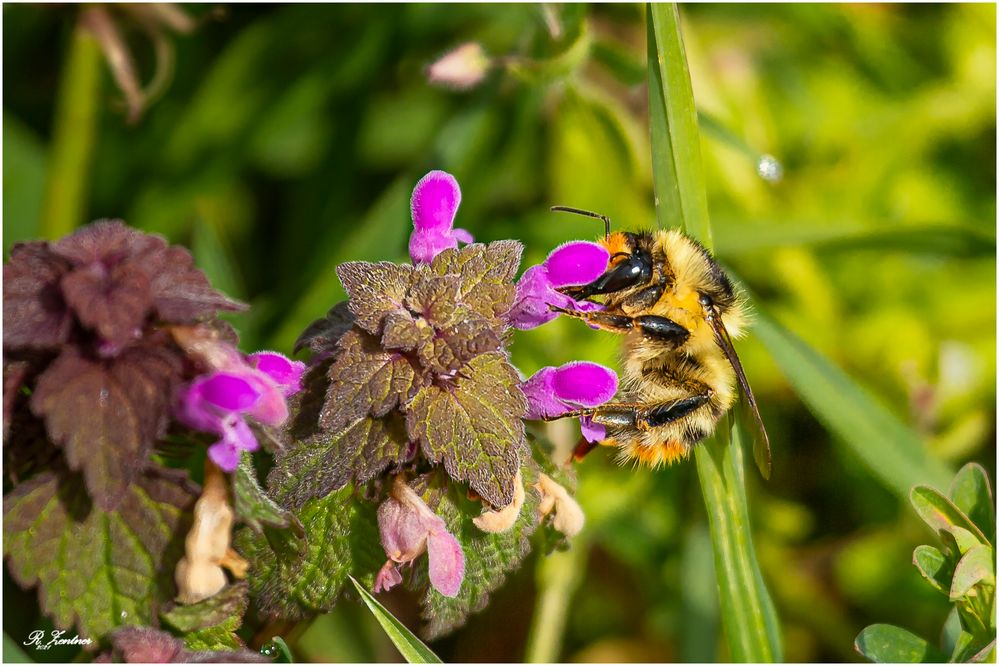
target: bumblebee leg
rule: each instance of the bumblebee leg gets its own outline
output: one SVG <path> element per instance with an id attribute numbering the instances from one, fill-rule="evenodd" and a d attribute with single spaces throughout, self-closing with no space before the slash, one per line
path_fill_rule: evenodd
<path id="1" fill-rule="evenodd" d="M 620 333 L 625 333 L 634 330 L 639 330 L 645 337 L 670 343 L 674 346 L 681 346 L 689 338 L 689 331 L 669 318 L 655 315 L 643 315 L 635 317 L 598 311 L 587 312 L 567 309 L 555 306 L 549 306 L 551 310 L 581 319 L 587 323 L 602 329 Z"/>
<path id="2" fill-rule="evenodd" d="M 653 404 L 627 403 L 612 403 L 593 408 L 578 409 L 555 417 L 549 417 L 544 420 L 553 420 L 570 417 L 589 416 L 594 423 L 606 426 L 631 427 L 644 430 L 662 426 L 677 420 L 691 413 L 708 402 L 713 394 L 709 392 L 695 395 L 663 403 Z"/>

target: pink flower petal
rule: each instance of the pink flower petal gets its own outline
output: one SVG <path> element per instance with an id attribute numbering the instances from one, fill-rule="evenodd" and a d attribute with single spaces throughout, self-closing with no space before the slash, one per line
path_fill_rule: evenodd
<path id="1" fill-rule="evenodd" d="M 585 241 L 573 241 L 561 245 L 551 252 L 544 263 L 551 283 L 555 288 L 573 285 L 581 285 L 590 283 L 603 274 L 607 269 L 610 256 L 608 250 L 599 244 Z"/>
<path id="2" fill-rule="evenodd" d="M 444 596 L 453 598 L 458 594 L 464 576 L 465 564 L 463 552 L 460 544 L 455 537 L 445 530 L 438 530 L 431 533 L 428 540 L 429 568 L 429 576 L 431 584 Z"/>
<path id="3" fill-rule="evenodd" d="M 581 433 L 584 439 L 589 442 L 598 442 L 606 439 L 606 428 L 602 425 L 593 423 L 592 417 L 582 416 L 580 420 Z"/>
<path id="4" fill-rule="evenodd" d="M 286 397 L 293 395 L 301 389 L 301 380 L 306 368 L 305 363 L 291 360 L 280 353 L 268 351 L 263 351 L 248 355 L 247 361 L 250 366 L 265 374 L 280 387 L 282 394 Z"/>
<path id="5" fill-rule="evenodd" d="M 452 233 L 448 230 L 426 229 L 415 228 L 410 237 L 409 248 L 411 259 L 414 264 L 430 263 L 436 255 L 447 249 L 457 248 L 458 241 Z"/>
<path id="6" fill-rule="evenodd" d="M 381 543 L 387 557 L 398 563 L 411 562 L 426 550 L 427 536 L 430 530 L 425 522 L 421 513 L 417 508 L 403 503 L 390 496 L 378 509 L 378 521 Z"/>
<path id="7" fill-rule="evenodd" d="M 544 265 L 536 265 L 524 272 L 517 284 L 514 304 L 505 316 L 513 327 L 523 330 L 535 328 L 556 318 L 559 314 L 550 310 L 549 304 L 561 307 L 571 307 L 574 301 L 568 297 L 553 290 Z"/>
<path id="8" fill-rule="evenodd" d="M 392 561 L 388 559 L 378 572 L 373 587 L 373 592 L 377 593 L 389 590 L 396 585 L 402 582 L 402 576 Z"/>
<path id="9" fill-rule="evenodd" d="M 411 200 L 411 210 L 414 227 L 418 230 L 436 230 L 440 232 L 448 231 L 452 228 L 455 215 L 461 200 L 460 188 L 454 176 L 443 171 L 435 170 L 428 173 L 419 181 L 414 189 Z"/>
<path id="10" fill-rule="evenodd" d="M 452 234 L 452 236 L 458 241 L 465 244 L 469 244 L 474 242 L 474 238 L 470 232 L 464 229 L 460 228 L 454 228 Z"/>
<path id="11" fill-rule="evenodd" d="M 524 418 L 531 420 L 537 420 L 547 417 L 556 417 L 571 410 L 570 406 L 566 405 L 557 395 L 553 382 L 556 375 L 556 368 L 550 366 L 541 369 L 520 385 L 528 403 L 528 409 Z"/>
<path id="12" fill-rule="evenodd" d="M 556 396 L 560 399 L 571 404 L 586 407 L 595 407 L 611 399 L 617 391 L 618 381 L 616 373 L 610 369 L 595 363 L 580 361 L 567 363 L 556 370 L 551 381 L 551 386 Z"/>
<path id="13" fill-rule="evenodd" d="M 244 378 L 232 373 L 224 373 L 220 372 L 206 376 L 195 381 L 201 399 L 208 405 L 224 411 L 245 411 L 254 405 L 260 398 L 260 391 Z"/>
<path id="14" fill-rule="evenodd" d="M 241 452 L 231 441 L 220 440 L 208 447 L 208 457 L 222 470 L 231 473 L 237 469 Z"/>

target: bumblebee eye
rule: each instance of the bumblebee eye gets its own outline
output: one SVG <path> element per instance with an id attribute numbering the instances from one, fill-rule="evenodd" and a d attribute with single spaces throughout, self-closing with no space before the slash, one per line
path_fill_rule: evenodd
<path id="1" fill-rule="evenodd" d="M 713 305 L 713 301 L 710 296 L 703 294 L 699 295 L 699 303 L 705 308 L 709 307 Z"/>
<path id="2" fill-rule="evenodd" d="M 607 294 L 623 290 L 650 281 L 652 274 L 652 268 L 648 256 L 643 252 L 637 252 L 630 255 L 592 283 L 579 287 L 571 287 L 558 290 L 577 299 L 587 298 L 594 295 Z"/>

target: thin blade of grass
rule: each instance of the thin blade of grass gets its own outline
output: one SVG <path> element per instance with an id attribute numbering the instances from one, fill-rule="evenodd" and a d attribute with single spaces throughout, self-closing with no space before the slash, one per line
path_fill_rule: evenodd
<path id="1" fill-rule="evenodd" d="M 429 648 L 376 600 L 354 577 L 350 575 L 350 579 L 364 603 L 375 617 L 389 638 L 408 663 L 443 663 Z"/>
<path id="2" fill-rule="evenodd" d="M 708 516 L 717 577 L 722 620 L 732 659 L 741 662 L 771 662 L 781 660 L 779 628 L 774 606 L 762 578 L 752 544 L 742 469 L 741 444 L 736 433 L 733 442 L 729 441 L 729 427 L 722 422 L 714 436 L 695 448 L 696 465 Z M 649 97 L 653 174 L 659 227 L 679 226 L 710 249 L 712 242 L 701 163 L 697 118 L 680 30 L 676 4 L 649 4 L 648 9 Z"/>
<path id="3" fill-rule="evenodd" d="M 680 226 L 710 248 L 712 242 L 701 158 L 697 116 L 679 23 L 678 9 L 675 3 L 653 3 L 648 6 L 649 82 L 650 118 L 652 126 L 652 151 L 657 217 L 660 227 Z"/>
<path id="4" fill-rule="evenodd" d="M 841 370 L 796 336 L 758 310 L 753 327 L 754 335 L 763 343 L 797 393 L 820 422 L 847 445 L 870 470 L 872 474 L 901 497 L 907 498 L 911 487 L 918 484 L 946 487 L 953 474 L 946 466 L 929 455 L 916 433 Z"/>

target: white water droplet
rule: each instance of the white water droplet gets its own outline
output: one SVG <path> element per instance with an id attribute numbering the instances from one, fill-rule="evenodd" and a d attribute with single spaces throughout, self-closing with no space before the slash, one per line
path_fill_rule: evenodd
<path id="1" fill-rule="evenodd" d="M 757 162 L 757 174 L 766 181 L 772 183 L 778 182 L 782 179 L 783 173 L 783 168 L 779 161 L 773 155 L 765 154 L 760 156 Z"/>
<path id="2" fill-rule="evenodd" d="M 127 619 L 128 615 L 127 611 L 123 610 L 120 613 L 120 619 L 124 621 L 125 620 Z"/>

